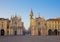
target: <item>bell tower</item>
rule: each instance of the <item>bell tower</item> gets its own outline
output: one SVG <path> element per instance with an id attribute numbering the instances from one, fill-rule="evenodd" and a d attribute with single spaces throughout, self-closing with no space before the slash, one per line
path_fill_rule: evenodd
<path id="1" fill-rule="evenodd" d="M 30 19 L 34 18 L 33 17 L 33 12 L 31 8 L 30 15 Z"/>
<path id="2" fill-rule="evenodd" d="M 32 9 L 31 8 L 30 15 L 30 27 L 31 29 L 32 25 L 33 13 Z"/>

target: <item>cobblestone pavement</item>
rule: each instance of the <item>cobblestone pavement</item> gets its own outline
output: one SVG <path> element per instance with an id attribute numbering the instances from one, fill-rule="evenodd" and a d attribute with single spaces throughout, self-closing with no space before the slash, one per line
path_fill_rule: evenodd
<path id="1" fill-rule="evenodd" d="M 60 36 L 0 36 L 0 42 L 60 42 Z"/>

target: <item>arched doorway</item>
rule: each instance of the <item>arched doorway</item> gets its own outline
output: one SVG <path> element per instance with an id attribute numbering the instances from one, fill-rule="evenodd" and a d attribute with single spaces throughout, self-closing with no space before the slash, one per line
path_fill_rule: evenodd
<path id="1" fill-rule="evenodd" d="M 14 31 L 14 35 L 17 35 L 17 31 Z"/>
<path id="2" fill-rule="evenodd" d="M 4 29 L 1 29 L 1 36 L 4 36 L 5 32 Z"/>
<path id="3" fill-rule="evenodd" d="M 56 28 L 54 31 L 54 35 L 57 35 L 58 32 Z"/>
<path id="4" fill-rule="evenodd" d="M 52 35 L 52 30 L 50 28 L 48 31 L 48 35 Z"/>
<path id="5" fill-rule="evenodd" d="M 40 37 L 41 33 L 38 29 L 38 34 Z"/>

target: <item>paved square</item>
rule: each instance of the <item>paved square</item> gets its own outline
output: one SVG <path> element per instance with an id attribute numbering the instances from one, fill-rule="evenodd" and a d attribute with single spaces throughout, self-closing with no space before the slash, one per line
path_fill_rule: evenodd
<path id="1" fill-rule="evenodd" d="M 60 36 L 0 36 L 0 42 L 60 42 Z"/>

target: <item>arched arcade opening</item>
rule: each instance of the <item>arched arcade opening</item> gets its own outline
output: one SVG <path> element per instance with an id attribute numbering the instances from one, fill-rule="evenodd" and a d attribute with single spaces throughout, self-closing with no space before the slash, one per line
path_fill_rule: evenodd
<path id="1" fill-rule="evenodd" d="M 52 35 L 52 30 L 50 28 L 48 31 L 48 35 Z"/>
<path id="2" fill-rule="evenodd" d="M 2 28 L 0 32 L 2 37 L 3 35 L 4 37 L 5 33 L 4 28 L 3 30 Z"/>
<path id="3" fill-rule="evenodd" d="M 58 30 L 56 28 L 54 31 L 54 35 L 58 35 Z"/>

